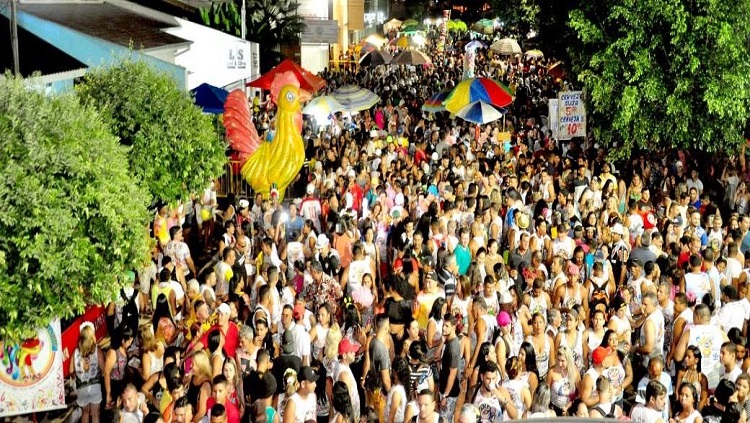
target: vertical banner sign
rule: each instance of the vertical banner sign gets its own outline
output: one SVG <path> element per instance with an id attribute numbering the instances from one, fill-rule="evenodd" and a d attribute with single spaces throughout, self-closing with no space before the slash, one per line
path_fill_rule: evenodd
<path id="1" fill-rule="evenodd" d="M 65 393 L 63 371 L 63 355 L 61 347 L 61 329 L 59 320 L 54 320 L 48 327 L 37 330 L 37 336 L 17 344 L 11 345 L 0 342 L 0 417 L 4 417 L 65 408 Z"/>
<path id="2" fill-rule="evenodd" d="M 558 139 L 567 140 L 576 137 L 584 137 L 586 133 L 586 113 L 581 91 L 567 91 L 558 93 Z"/>
<path id="3" fill-rule="evenodd" d="M 558 130 L 558 99 L 549 99 L 548 104 L 548 128 L 552 133 L 552 138 L 557 138 Z"/>
<path id="4" fill-rule="evenodd" d="M 437 48 L 438 52 L 443 52 L 445 45 L 447 37 L 447 24 L 450 19 L 451 10 L 443 10 L 443 21 L 440 28 L 440 36 Z"/>

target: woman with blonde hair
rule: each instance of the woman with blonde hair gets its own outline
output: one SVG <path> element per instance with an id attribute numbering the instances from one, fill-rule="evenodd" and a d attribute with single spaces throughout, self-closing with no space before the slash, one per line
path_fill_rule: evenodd
<path id="1" fill-rule="evenodd" d="M 566 345 L 559 345 L 557 352 L 557 359 L 555 364 L 548 372 L 546 381 L 550 388 L 550 396 L 551 408 L 555 411 L 558 416 L 566 416 L 571 405 L 571 401 L 575 395 L 577 384 L 580 378 L 580 372 L 575 364 L 572 351 L 570 347 Z"/>
<path id="2" fill-rule="evenodd" d="M 163 343 L 157 340 L 150 325 L 145 325 L 140 330 L 142 355 L 141 360 L 141 375 L 144 381 L 148 381 L 152 375 L 159 372 L 163 369 L 165 348 Z"/>
<path id="3" fill-rule="evenodd" d="M 97 344 L 94 325 L 90 322 L 85 322 L 80 325 L 80 333 L 78 343 L 70 363 L 70 370 L 71 378 L 75 378 L 78 396 L 76 403 L 82 410 L 82 423 L 98 423 L 102 398 L 101 380 L 104 361 L 104 356 Z"/>
<path id="4" fill-rule="evenodd" d="M 295 394 L 299 388 L 299 384 L 296 370 L 289 368 L 284 372 L 283 381 L 283 392 L 278 395 L 278 399 L 277 408 L 279 416 L 279 421 L 284 421 L 284 417 L 283 415 L 287 402 L 291 396 Z"/>
<path id="5" fill-rule="evenodd" d="M 189 375 L 189 379 L 186 397 L 187 396 L 194 410 L 194 421 L 200 421 L 207 413 L 206 403 L 212 392 L 212 388 L 211 384 L 212 378 L 212 368 L 211 361 L 206 351 L 200 351 L 192 357 L 192 365 Z"/>

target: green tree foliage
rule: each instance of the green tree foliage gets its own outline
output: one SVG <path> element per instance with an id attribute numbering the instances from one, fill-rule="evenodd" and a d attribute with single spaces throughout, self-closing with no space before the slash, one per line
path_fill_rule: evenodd
<path id="1" fill-rule="evenodd" d="M 261 71 L 266 72 L 281 61 L 283 57 L 279 51 L 280 45 L 297 45 L 300 41 L 300 35 L 305 27 L 304 18 L 298 14 L 298 3 L 294 0 L 251 0 L 246 3 L 248 24 L 247 39 L 259 44 L 260 51 Z"/>
<path id="2" fill-rule="evenodd" d="M 539 47 L 543 49 L 544 53 L 549 57 L 553 57 L 563 61 L 569 64 L 570 58 L 570 53 L 578 53 L 582 51 L 582 45 L 578 39 L 574 30 L 568 26 L 570 12 L 584 4 L 585 0 L 534 0 L 538 8 L 535 22 Z M 610 3 L 607 2 L 598 2 L 604 7 Z"/>
<path id="3" fill-rule="evenodd" d="M 157 71 L 145 63 L 127 59 L 115 66 L 94 70 L 88 73 L 76 89 L 83 102 L 97 107 L 105 117 L 113 133 L 118 136 L 123 144 L 130 146 L 129 159 L 132 172 L 143 181 L 153 199 L 173 201 L 179 198 L 186 198 L 189 193 L 198 192 L 205 188 L 209 181 L 221 174 L 226 161 L 225 146 L 214 129 L 211 118 L 201 112 L 188 93 L 179 88 L 169 75 Z"/>
<path id="4" fill-rule="evenodd" d="M 588 7 L 576 9 L 570 15 L 570 25 L 576 32 L 584 47 L 583 54 L 574 61 L 574 70 L 587 93 L 589 107 L 595 114 L 592 120 L 597 137 L 608 146 L 618 143 L 618 154 L 627 155 L 633 148 L 650 149 L 665 147 L 692 148 L 708 152 L 734 151 L 744 143 L 742 132 L 749 115 L 750 97 L 750 51 L 748 44 L 750 25 L 750 0 L 731 2 L 715 0 L 690 1 L 678 0 L 616 0 L 608 3 L 606 9 L 594 2 Z"/>
<path id="5" fill-rule="evenodd" d="M 222 2 L 220 3 L 211 3 L 210 7 L 199 9 L 200 17 L 204 25 L 241 38 L 241 17 L 240 8 L 233 2 Z"/>
<path id="6" fill-rule="evenodd" d="M 66 318 L 83 311 L 86 304 L 105 303 L 112 300 L 121 287 L 117 276 L 144 264 L 149 250 L 149 243 L 145 229 L 148 225 L 147 196 L 129 171 L 126 150 L 111 133 L 94 107 L 81 105 L 75 95 L 48 96 L 27 88 L 25 82 L 8 74 L 0 80 L 0 155 L 0 303 L 0 339 L 16 341 L 27 337 L 56 317 Z"/>
<path id="7" fill-rule="evenodd" d="M 524 39 L 529 31 L 537 26 L 537 16 L 539 12 L 539 7 L 538 0 L 491 0 L 492 12 L 492 16 L 487 17 L 498 17 L 504 24 L 504 29 L 502 32 L 507 35 L 512 36 L 520 40 Z"/>

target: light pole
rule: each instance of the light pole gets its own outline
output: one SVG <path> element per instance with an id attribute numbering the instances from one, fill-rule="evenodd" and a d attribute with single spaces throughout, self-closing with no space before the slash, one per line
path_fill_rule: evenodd
<path id="1" fill-rule="evenodd" d="M 20 75 L 19 50 L 18 40 L 17 21 L 17 0 L 10 0 L 10 11 L 11 41 L 13 58 L 14 68 L 14 73 L 16 76 Z"/>

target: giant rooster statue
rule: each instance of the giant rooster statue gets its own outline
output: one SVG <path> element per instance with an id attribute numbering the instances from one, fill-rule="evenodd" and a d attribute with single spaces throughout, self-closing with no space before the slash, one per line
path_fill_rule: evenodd
<path id="1" fill-rule="evenodd" d="M 283 199 L 286 188 L 294 181 L 305 160 L 304 144 L 301 136 L 302 128 L 301 103 L 310 99 L 310 94 L 300 89 L 300 84 L 292 72 L 285 72 L 276 76 L 271 87 L 271 101 L 277 105 L 276 130 L 270 139 L 262 140 L 251 120 L 249 104 L 244 91 L 239 89 L 231 92 L 225 101 L 224 122 L 227 137 L 231 147 L 239 153 L 241 173 L 256 193 L 260 193 L 265 199 L 270 198 L 274 184 L 278 192 L 278 200 Z"/>

